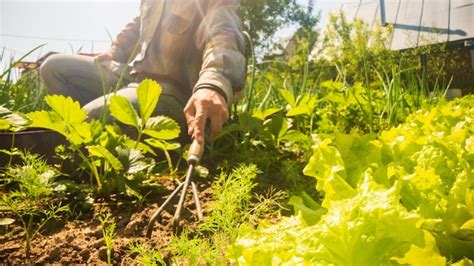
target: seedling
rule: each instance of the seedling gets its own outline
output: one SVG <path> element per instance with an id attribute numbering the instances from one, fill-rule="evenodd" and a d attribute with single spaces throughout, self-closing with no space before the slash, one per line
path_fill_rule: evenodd
<path id="1" fill-rule="evenodd" d="M 116 224 L 112 221 L 110 221 L 111 217 L 111 213 L 106 213 L 108 214 L 103 214 L 99 217 L 100 223 L 101 221 L 103 239 L 107 249 L 107 261 L 108 265 L 112 265 L 111 263 L 112 253 L 115 242 L 114 238 L 116 234 Z"/>
<path id="2" fill-rule="evenodd" d="M 150 248 L 146 245 L 145 244 L 136 242 L 136 243 L 133 242 L 129 244 L 129 248 L 132 253 L 136 253 L 137 257 L 135 258 L 135 262 L 139 263 L 141 265 L 149 265 L 151 266 L 166 265 L 166 264 L 161 254 L 159 249 L 155 248 Z"/>

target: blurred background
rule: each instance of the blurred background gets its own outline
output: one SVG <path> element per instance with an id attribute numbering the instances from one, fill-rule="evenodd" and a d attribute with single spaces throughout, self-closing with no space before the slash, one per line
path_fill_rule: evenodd
<path id="1" fill-rule="evenodd" d="M 49 52 L 75 53 L 79 52 L 88 53 L 97 53 L 105 50 L 110 46 L 110 42 L 120 31 L 139 11 L 139 0 L 47 0 L 0 0 L 0 52 L 4 51 L 4 58 L 20 57 L 35 47 L 43 44 L 47 44 L 31 54 L 26 60 L 34 61 Z M 342 4 L 358 2 L 353 0 L 321 0 L 314 2 L 314 9 L 310 10 L 315 14 L 321 12 L 319 26 L 325 21 L 330 10 L 339 8 Z M 275 41 L 292 35 L 297 27 L 289 23 L 280 29 L 274 36 Z M 301 0 L 297 2 L 302 5 L 308 5 L 309 0 Z M 10 60 L 3 60 L 4 65 Z"/>

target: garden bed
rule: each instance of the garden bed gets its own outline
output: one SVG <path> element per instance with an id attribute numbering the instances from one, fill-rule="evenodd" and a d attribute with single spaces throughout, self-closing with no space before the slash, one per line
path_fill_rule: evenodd
<path id="1" fill-rule="evenodd" d="M 37 264 L 54 263 L 68 264 L 85 263 L 99 264 L 107 262 L 106 249 L 102 233 L 102 226 L 98 218 L 102 213 L 111 213 L 116 225 L 116 233 L 112 256 L 112 264 L 134 264 L 133 260 L 136 255 L 131 252 L 129 247 L 131 243 L 144 243 L 150 246 L 161 248 L 165 247 L 170 243 L 173 236 L 173 230 L 171 222 L 178 198 L 176 197 L 162 214 L 163 219 L 162 223 L 156 222 L 151 239 L 145 237 L 146 227 L 150 218 L 175 187 L 175 182 L 171 181 L 169 177 L 160 178 L 166 189 L 162 195 L 147 200 L 157 203 L 150 204 L 143 208 L 123 201 L 106 201 L 94 204 L 90 213 L 85 214 L 77 219 L 70 219 L 66 222 L 58 221 L 50 223 L 42 234 L 32 241 L 31 257 L 26 259 L 23 243 L 23 231 L 19 225 L 15 224 L 6 229 L 2 228 L 3 234 L 0 238 L 0 263 L 13 264 L 24 264 L 25 262 Z M 189 196 L 182 213 L 182 223 L 190 233 L 198 226 L 193 202 Z M 209 193 L 210 183 L 206 180 L 196 180 L 199 189 L 201 202 L 204 206 L 203 212 L 205 216 L 208 211 L 205 206 L 210 200 Z M 163 254 L 166 260 L 167 254 Z"/>

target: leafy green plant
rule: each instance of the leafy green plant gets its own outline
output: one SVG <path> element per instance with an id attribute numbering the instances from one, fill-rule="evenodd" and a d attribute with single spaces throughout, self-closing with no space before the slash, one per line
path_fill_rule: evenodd
<path id="1" fill-rule="evenodd" d="M 54 187 L 54 180 L 58 175 L 57 170 L 47 165 L 46 162 L 37 156 L 27 153 L 19 153 L 23 162 L 21 165 L 13 165 L 7 166 L 3 174 L 4 186 L 11 188 L 3 194 L 0 200 L 0 210 L 4 213 L 11 213 L 15 218 L 21 222 L 22 228 L 25 234 L 25 251 L 26 257 L 30 257 L 31 242 L 49 221 L 60 218 L 60 213 L 67 211 L 67 207 L 57 203 L 50 203 L 53 197 Z"/>
<path id="2" fill-rule="evenodd" d="M 31 126 L 50 129 L 64 135 L 70 144 L 69 149 L 82 160 L 82 165 L 88 172 L 91 178 L 91 184 L 96 184 L 98 193 L 106 195 L 117 192 L 129 194 L 127 189 L 139 190 L 148 170 L 153 166 L 153 160 L 143 156 L 147 153 L 156 154 L 149 144 L 166 152 L 171 149 L 176 149 L 179 145 L 167 141 L 178 137 L 180 129 L 176 122 L 169 118 L 160 116 L 150 117 L 159 99 L 161 89 L 156 82 L 149 80 L 144 80 L 137 89 L 138 101 L 140 117 L 128 99 L 117 95 L 111 97 L 110 104 L 111 114 L 123 124 L 132 126 L 137 130 L 138 136 L 135 141 L 123 134 L 120 128 L 116 125 L 104 125 L 94 120 L 88 123 L 86 111 L 80 108 L 79 103 L 59 95 L 47 96 L 45 100 L 52 111 L 38 111 L 27 114 L 31 121 Z M 142 143 L 142 137 L 149 136 Z"/>
<path id="3" fill-rule="evenodd" d="M 408 117 L 406 122 L 395 128 L 382 132 L 380 136 L 339 133 L 330 138 L 316 138 L 313 153 L 304 171 L 306 175 L 317 178 L 316 188 L 323 198 L 321 203 L 312 201 L 304 195 L 292 198 L 291 202 L 298 214 L 273 225 L 264 223 L 256 230 L 249 228 L 243 229 L 230 251 L 235 261 L 244 264 L 270 265 L 274 263 L 347 264 L 376 265 L 394 263 L 405 263 L 444 264 L 448 261 L 454 262 L 465 257 L 472 259 L 472 228 L 474 199 L 472 174 L 473 158 L 473 127 L 472 122 L 474 98 L 468 97 L 428 110 L 418 111 Z"/>
<path id="4" fill-rule="evenodd" d="M 181 146 L 177 143 L 172 143 L 166 142 L 178 138 L 180 131 L 179 125 L 172 119 L 162 116 L 151 117 L 155 109 L 161 94 L 161 87 L 155 81 L 149 80 L 144 80 L 137 89 L 137 93 L 139 112 L 137 112 L 129 101 L 125 97 L 117 95 L 112 96 L 110 102 L 110 109 L 111 113 L 117 120 L 126 125 L 134 127 L 138 133 L 133 148 L 142 150 L 146 152 L 155 153 L 146 144 L 158 148 L 164 152 L 169 164 L 170 170 L 174 169 L 168 152 L 168 150 L 175 150 Z M 151 137 L 144 140 L 145 143 L 141 142 L 144 135 Z"/>
<path id="5" fill-rule="evenodd" d="M 247 112 L 239 113 L 235 124 L 231 124 L 222 131 L 218 137 L 230 136 L 234 142 L 238 143 L 249 149 L 251 146 L 260 145 L 264 147 L 275 149 L 279 147 L 282 142 L 308 143 L 310 139 L 306 136 L 293 125 L 294 121 L 286 117 L 282 112 L 281 108 L 270 108 L 261 110 L 261 109 L 256 108 L 251 112 Z"/>
<path id="6" fill-rule="evenodd" d="M 111 217 L 111 213 L 107 213 L 100 216 L 99 215 L 99 220 L 101 224 L 104 243 L 107 249 L 107 261 L 108 265 L 112 265 L 111 261 L 112 257 L 112 253 L 115 242 L 114 238 L 116 235 L 116 224 L 112 221 L 110 221 Z"/>

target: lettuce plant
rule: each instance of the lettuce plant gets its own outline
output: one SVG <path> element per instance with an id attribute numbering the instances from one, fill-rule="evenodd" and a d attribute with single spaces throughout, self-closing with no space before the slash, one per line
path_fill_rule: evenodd
<path id="1" fill-rule="evenodd" d="M 274 225 L 263 224 L 256 230 L 246 228 L 241 234 L 230 250 L 233 257 L 238 263 L 251 265 L 296 264 L 381 265 L 396 263 L 441 264 L 466 258 L 473 259 L 474 183 L 473 173 L 474 97 L 465 98 L 429 110 L 419 111 L 409 116 L 404 124 L 381 133 L 381 135 L 335 134 L 333 138 L 315 138 L 313 154 L 303 173 L 317 179 L 316 189 L 324 196 L 321 205 L 311 203 L 303 197 L 293 197 L 291 202 L 300 215 L 288 218 Z"/>

